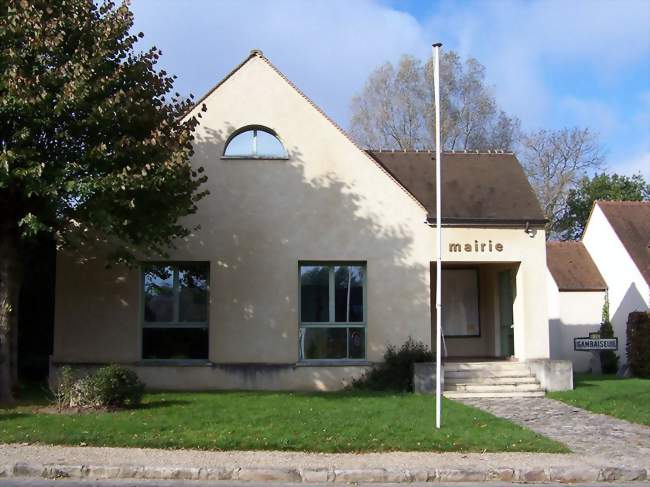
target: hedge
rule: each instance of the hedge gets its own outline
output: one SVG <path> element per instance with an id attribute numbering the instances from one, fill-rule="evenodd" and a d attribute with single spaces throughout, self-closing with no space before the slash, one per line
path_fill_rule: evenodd
<path id="1" fill-rule="evenodd" d="M 627 342 L 626 349 L 628 364 L 635 376 L 639 377 L 650 378 L 650 312 L 633 312 L 629 314 L 627 324 Z"/>

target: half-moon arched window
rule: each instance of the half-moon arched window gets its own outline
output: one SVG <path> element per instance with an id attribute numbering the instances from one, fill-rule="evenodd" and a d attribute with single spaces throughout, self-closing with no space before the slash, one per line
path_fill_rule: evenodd
<path id="1" fill-rule="evenodd" d="M 249 126 L 238 130 L 230 137 L 225 146 L 223 157 L 228 158 L 253 159 L 287 159 L 288 155 L 286 150 L 274 131 L 268 128 L 260 126 Z"/>

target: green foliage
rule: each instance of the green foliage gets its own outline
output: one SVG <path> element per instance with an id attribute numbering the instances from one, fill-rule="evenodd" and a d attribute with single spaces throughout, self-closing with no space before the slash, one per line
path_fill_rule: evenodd
<path id="1" fill-rule="evenodd" d="M 58 408 L 102 408 L 106 407 L 113 408 L 136 407 L 140 404 L 145 385 L 140 382 L 135 372 L 127 368 L 115 365 L 100 368 L 96 372 L 77 378 L 70 367 L 62 367 L 59 372 L 58 383 L 53 392 L 55 399 Z"/>
<path id="2" fill-rule="evenodd" d="M 144 390 L 144 384 L 140 382 L 136 373 L 132 370 L 116 365 L 109 365 L 109 366 L 101 368 L 93 375 L 93 380 L 98 402 L 105 406 L 114 407 L 122 407 L 126 406 L 133 407 L 140 405 L 142 394 Z"/>
<path id="3" fill-rule="evenodd" d="M 5 1 L 0 21 L 0 162 L 0 228 L 17 246 L 43 232 L 55 233 L 60 244 L 74 246 L 97 240 L 110 242 L 113 259 L 126 260 L 139 250 L 164 253 L 170 240 L 187 235 L 189 231 L 178 223 L 179 218 L 195 212 L 195 202 L 205 194 L 197 189 L 206 179 L 188 163 L 197 117 L 184 117 L 193 104 L 177 94 L 170 96 L 175 78 L 155 69 L 161 53 L 156 47 L 141 52 L 135 45 L 141 34 L 132 35 L 133 17 L 126 3 L 118 5 L 111 1 L 70 0 L 55 2 L 45 0 L 23 1 Z"/>
<path id="4" fill-rule="evenodd" d="M 429 395 L 397 394 L 373 392 L 294 393 L 280 392 L 167 392 L 145 393 L 141 408 L 106 412 L 100 411 L 83 414 L 50 414 L 37 410 L 41 405 L 33 399 L 16 407 L 0 409 L 0 443 L 31 443 L 97 446 L 216 450 L 276 450 L 306 452 L 454 451 L 471 452 L 525 451 L 567 453 L 567 448 L 530 430 L 472 407 L 443 398 L 442 411 L 443 431 L 435 430 L 433 398 Z"/>
<path id="5" fill-rule="evenodd" d="M 628 318 L 627 327 L 627 342 L 626 349 L 628 363 L 634 375 L 639 377 L 650 378 L 650 312 L 631 312 Z"/>
<path id="6" fill-rule="evenodd" d="M 353 381 L 352 388 L 359 390 L 391 391 L 402 392 L 413 392 L 413 373 L 414 363 L 421 362 L 430 362 L 434 360 L 434 355 L 423 342 L 415 342 L 411 337 L 398 349 L 391 345 L 386 348 L 383 362 L 375 366 L 359 378 Z"/>
<path id="7" fill-rule="evenodd" d="M 601 369 L 604 374 L 614 374 L 618 371 L 619 357 L 613 350 L 605 350 L 600 352 Z M 614 331 L 609 316 L 609 300 L 607 295 L 603 305 L 602 320 L 599 332 L 601 338 L 614 338 Z"/>
<path id="8" fill-rule="evenodd" d="M 569 191 L 564 211 L 558 223 L 560 233 L 564 239 L 580 239 L 582 235 L 593 205 L 596 200 L 612 200 L 641 201 L 650 199 L 650 184 L 639 174 L 630 177 L 622 175 L 601 173 L 595 175 L 591 178 L 587 177 L 582 178 L 575 189 Z"/>
<path id="9" fill-rule="evenodd" d="M 11 397 L 9 346 L 16 313 L 22 263 L 31 243 L 47 234 L 56 238 L 58 247 L 100 247 L 89 251 L 107 255 L 109 262 L 133 262 L 135 255 L 165 255 L 171 242 L 190 233 L 180 219 L 195 212 L 197 201 L 207 193 L 199 188 L 206 180 L 202 168 L 191 167 L 193 134 L 205 105 L 191 112 L 193 102 L 173 92 L 174 78 L 156 67 L 162 52 L 156 48 L 141 50 L 136 44 L 143 34 L 132 34 L 133 18 L 126 1 L 119 5 L 111 0 L 11 0 L 0 2 L 0 197 L 0 271 L 3 275 L 0 299 L 6 306 L 0 310 L 0 401 Z"/>

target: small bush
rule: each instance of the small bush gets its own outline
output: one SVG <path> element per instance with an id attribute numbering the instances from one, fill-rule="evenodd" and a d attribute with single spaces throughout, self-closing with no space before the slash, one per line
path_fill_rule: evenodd
<path id="1" fill-rule="evenodd" d="M 413 370 L 415 362 L 430 362 L 434 360 L 434 355 L 424 343 L 415 341 L 410 337 L 398 350 L 395 346 L 388 346 L 384 355 L 384 361 L 374 367 L 359 378 L 352 382 L 352 389 L 365 390 L 407 392 L 413 392 Z"/>
<path id="2" fill-rule="evenodd" d="M 645 378 L 650 378 L 650 312 L 633 312 L 629 314 L 627 324 L 627 340 L 626 351 L 629 366 L 635 376 Z"/>
<path id="3" fill-rule="evenodd" d="M 601 372 L 607 374 L 614 374 L 618 372 L 619 356 L 614 351 L 610 350 L 600 351 Z M 607 294 L 606 296 L 602 311 L 602 319 L 599 334 L 600 338 L 614 338 L 614 333 L 609 316 L 609 299 Z"/>
<path id="4" fill-rule="evenodd" d="M 604 374 L 613 374 L 617 373 L 619 364 L 619 356 L 612 350 L 605 350 L 600 352 L 601 369 Z M 614 338 L 614 333 L 613 328 L 608 318 L 602 322 L 599 332 L 600 338 Z"/>
<path id="5" fill-rule="evenodd" d="M 108 407 L 112 408 L 127 407 L 134 407 L 139 406 L 144 388 L 144 384 L 140 382 L 135 372 L 127 368 L 115 365 L 100 368 L 96 372 L 77 378 L 70 367 L 65 366 L 60 369 L 58 384 L 54 391 L 55 402 L 59 408 L 97 408 Z"/>

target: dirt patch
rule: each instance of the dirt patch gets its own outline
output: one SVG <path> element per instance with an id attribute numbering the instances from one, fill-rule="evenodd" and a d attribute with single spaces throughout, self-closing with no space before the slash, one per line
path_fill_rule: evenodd
<path id="1" fill-rule="evenodd" d="M 61 415 L 79 415 L 99 413 L 109 413 L 124 410 L 119 408 L 99 407 L 88 407 L 60 408 L 56 406 L 45 406 L 43 407 L 35 408 L 33 412 L 38 413 Z"/>

